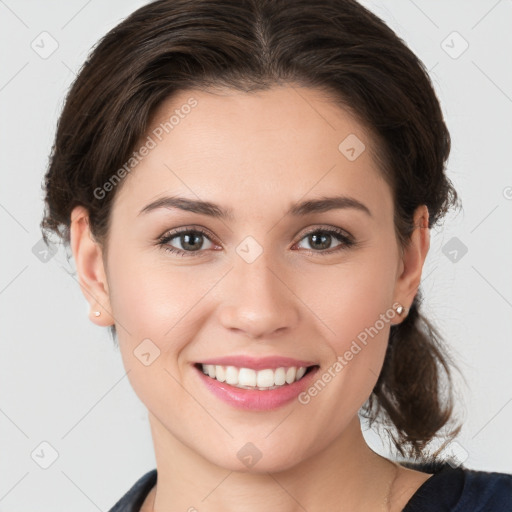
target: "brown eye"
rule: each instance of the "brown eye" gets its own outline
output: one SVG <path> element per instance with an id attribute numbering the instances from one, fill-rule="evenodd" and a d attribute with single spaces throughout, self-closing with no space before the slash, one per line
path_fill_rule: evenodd
<path id="1" fill-rule="evenodd" d="M 203 250 L 207 250 L 204 246 L 204 238 L 211 242 L 206 232 L 198 229 L 186 229 L 167 233 L 158 242 L 166 251 L 183 256 L 193 256 L 201 254 Z M 177 238 L 177 242 L 182 248 L 177 248 L 169 243 Z"/>
<path id="2" fill-rule="evenodd" d="M 324 255 L 331 254 L 350 247 L 354 244 L 353 240 L 342 231 L 337 229 L 317 229 L 308 233 L 300 240 L 306 240 L 309 245 L 310 245 L 311 249 L 305 249 L 309 252 L 316 253 Z M 327 251 L 331 246 L 333 239 L 337 240 L 340 243 L 332 250 Z"/>

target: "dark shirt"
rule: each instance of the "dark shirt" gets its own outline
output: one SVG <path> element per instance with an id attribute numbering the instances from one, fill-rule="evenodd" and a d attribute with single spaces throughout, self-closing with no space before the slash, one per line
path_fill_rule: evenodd
<path id="1" fill-rule="evenodd" d="M 408 502 L 402 512 L 512 512 L 512 474 L 471 470 L 462 466 L 454 467 L 446 463 L 426 464 L 400 463 L 405 467 L 434 474 L 422 484 Z M 143 502 L 157 481 L 157 470 L 153 469 L 142 476 L 114 506 L 109 512 L 139 512 Z"/>

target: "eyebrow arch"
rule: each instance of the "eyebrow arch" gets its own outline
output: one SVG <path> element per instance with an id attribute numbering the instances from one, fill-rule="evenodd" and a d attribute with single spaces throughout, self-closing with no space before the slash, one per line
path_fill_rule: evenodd
<path id="1" fill-rule="evenodd" d="M 218 205 L 209 201 L 197 200 L 173 196 L 175 197 L 162 197 L 147 205 L 140 211 L 138 215 L 162 208 L 170 209 L 174 208 L 182 210 L 226 220 L 233 221 L 234 217 L 232 209 L 224 209 Z M 363 212 L 372 217 L 372 214 L 368 207 L 359 201 L 351 197 L 340 195 L 342 196 L 324 197 L 317 199 L 313 199 L 292 204 L 287 213 L 295 217 L 304 216 L 311 214 L 324 212 L 335 209 L 343 209 L 352 208 Z"/>

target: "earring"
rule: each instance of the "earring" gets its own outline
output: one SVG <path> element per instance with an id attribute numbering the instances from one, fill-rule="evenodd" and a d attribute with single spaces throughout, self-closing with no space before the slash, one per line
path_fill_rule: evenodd
<path id="1" fill-rule="evenodd" d="M 402 315 L 402 314 L 404 311 L 404 307 L 402 305 L 398 305 L 396 308 L 396 313 L 397 311 L 398 315 Z"/>
<path id="2" fill-rule="evenodd" d="M 101 315 L 101 312 L 99 311 L 95 311 L 94 314 L 97 318 L 98 317 Z"/>

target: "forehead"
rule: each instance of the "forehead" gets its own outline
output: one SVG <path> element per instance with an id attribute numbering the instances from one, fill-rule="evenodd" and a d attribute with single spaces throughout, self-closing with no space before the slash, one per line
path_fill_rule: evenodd
<path id="1" fill-rule="evenodd" d="M 392 206 L 390 190 L 384 181 L 372 155 L 376 150 L 374 142 L 364 127 L 348 112 L 337 104 L 333 97 L 320 90 L 293 86 L 284 86 L 250 93 L 224 89 L 196 90 L 192 89 L 180 91 L 161 104 L 152 119 L 148 130 L 137 147 L 151 146 L 126 177 L 116 197 L 116 203 L 138 213 L 150 200 L 170 194 L 222 203 L 242 217 L 278 202 L 284 207 L 303 198 L 341 193 L 371 202 L 384 209 Z"/>

